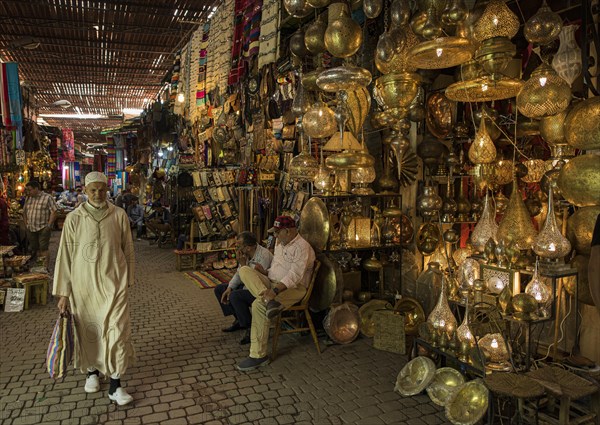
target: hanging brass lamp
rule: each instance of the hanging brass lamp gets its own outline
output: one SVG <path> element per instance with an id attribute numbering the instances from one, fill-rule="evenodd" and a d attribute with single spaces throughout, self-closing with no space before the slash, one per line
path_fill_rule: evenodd
<path id="1" fill-rule="evenodd" d="M 529 118 L 539 118 L 547 116 L 555 115 L 567 109 L 571 100 L 571 89 L 567 82 L 562 79 L 551 66 L 543 62 L 540 66 L 533 71 L 530 78 L 525 84 L 517 97 L 517 106 L 520 113 Z"/>
<path id="2" fill-rule="evenodd" d="M 584 154 L 573 158 L 563 166 L 557 179 L 557 184 L 564 198 L 572 204 L 579 207 L 600 205 L 600 155 L 588 154 Z"/>
<path id="3" fill-rule="evenodd" d="M 495 161 L 497 152 L 496 148 L 486 129 L 485 119 L 482 119 L 480 126 L 472 144 L 469 149 L 468 154 L 469 160 L 474 164 L 489 164 Z"/>
<path id="4" fill-rule="evenodd" d="M 428 41 L 422 42 L 411 49 L 408 54 L 410 65 L 421 69 L 438 69 L 454 67 L 468 61 L 472 58 L 475 51 L 475 48 L 469 39 L 458 37 L 441 37 Z"/>
<path id="5" fill-rule="evenodd" d="M 556 219 L 554 211 L 553 192 L 552 187 L 548 191 L 548 210 L 544 226 L 536 238 L 533 247 L 534 252 L 540 257 L 550 259 L 557 259 L 564 258 L 571 250 L 571 244 L 568 239 L 563 236 L 556 222 Z"/>
<path id="6" fill-rule="evenodd" d="M 553 12 L 547 4 L 546 0 L 544 0 L 541 7 L 538 10 L 525 24 L 524 29 L 524 37 L 531 43 L 541 45 L 546 45 L 557 39 L 562 29 L 562 19 L 559 14 Z"/>
<path id="7" fill-rule="evenodd" d="M 304 35 L 304 41 L 306 49 L 312 54 L 315 55 L 325 52 L 326 50 L 324 39 L 326 29 L 327 29 L 326 15 L 323 13 L 318 16 L 316 20 L 306 28 Z"/>
<path id="8" fill-rule="evenodd" d="M 448 86 L 445 91 L 446 96 L 452 100 L 462 102 L 485 102 L 512 98 L 517 96 L 525 83 L 521 80 L 502 77 L 499 79 L 493 79 L 487 76 L 483 76 L 471 80 L 459 81 Z"/>
<path id="9" fill-rule="evenodd" d="M 482 41 L 497 37 L 503 37 L 510 39 L 516 35 L 520 26 L 519 18 L 506 6 L 505 0 L 491 0 L 486 7 L 481 17 L 474 25 L 474 38 L 479 41 Z"/>
<path id="10" fill-rule="evenodd" d="M 584 150 L 591 150 L 600 149 L 600 96 L 594 96 L 575 105 L 564 121 L 564 131 L 567 142 L 572 147 Z"/>
<path id="11" fill-rule="evenodd" d="M 347 3 L 337 2 L 329 5 L 328 14 L 328 26 L 325 32 L 325 45 L 328 51 L 334 56 L 340 58 L 345 58 L 353 55 L 357 52 L 361 45 L 363 40 L 362 30 L 359 24 L 351 18 Z"/>
<path id="12" fill-rule="evenodd" d="M 497 236 L 499 241 L 503 241 L 507 245 L 512 240 L 518 248 L 522 250 L 531 248 L 534 242 L 537 233 L 533 225 L 528 211 L 522 198 L 521 194 L 515 181 L 513 181 L 513 188 L 506 213 L 499 224 Z"/>
<path id="13" fill-rule="evenodd" d="M 395 108 L 399 108 L 406 111 L 418 93 L 419 84 L 422 80 L 420 76 L 415 73 L 404 72 L 402 73 L 393 73 L 381 76 L 375 82 L 375 88 L 382 101 L 386 108 L 390 109 Z"/>

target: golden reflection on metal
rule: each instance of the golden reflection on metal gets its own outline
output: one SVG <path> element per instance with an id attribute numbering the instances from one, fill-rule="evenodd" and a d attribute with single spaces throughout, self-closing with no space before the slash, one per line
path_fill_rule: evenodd
<path id="1" fill-rule="evenodd" d="M 393 308 L 391 304 L 384 300 L 372 300 L 361 306 L 359 310 L 360 324 L 361 322 L 360 330 L 361 334 L 366 337 L 371 338 L 375 335 L 375 325 L 373 316 L 376 311 L 383 310 L 392 310 Z"/>
<path id="2" fill-rule="evenodd" d="M 519 93 L 524 83 L 523 81 L 504 77 L 498 80 L 493 80 L 487 77 L 481 77 L 472 80 L 460 81 L 452 84 L 447 87 L 445 91 L 447 97 L 452 100 L 462 102 L 483 102 L 513 98 Z"/>
<path id="3" fill-rule="evenodd" d="M 571 89 L 567 82 L 561 78 L 551 66 L 543 62 L 537 69 L 533 71 L 530 78 L 524 85 L 517 97 L 517 106 L 519 111 L 525 116 L 531 118 L 538 118 L 555 115 L 567 109 L 571 100 Z"/>
<path id="4" fill-rule="evenodd" d="M 446 417 L 453 425 L 472 425 L 476 423 L 486 414 L 488 407 L 489 392 L 480 379 L 477 379 L 466 383 L 461 386 L 454 392 L 445 408 Z"/>
<path id="5" fill-rule="evenodd" d="M 600 112 L 600 96 L 595 96 L 577 103 L 569 113 L 564 122 L 564 131 L 568 144 L 573 147 L 584 150 L 591 150 L 600 149 Z"/>
<path id="6" fill-rule="evenodd" d="M 465 380 L 464 376 L 456 370 L 450 367 L 444 367 L 436 370 L 433 378 L 426 390 L 431 400 L 437 405 L 442 406 L 446 406 L 450 398 L 459 387 L 464 384 Z"/>
<path id="7" fill-rule="evenodd" d="M 354 304 L 346 303 L 332 308 L 324 322 L 324 327 L 329 337 L 335 342 L 339 344 L 347 344 L 352 342 L 358 337 L 360 329 L 360 321 L 357 307 Z"/>
<path id="8" fill-rule="evenodd" d="M 409 55 L 409 63 L 416 68 L 425 69 L 438 69 L 454 67 L 470 60 L 473 56 L 475 49 L 473 45 L 468 39 L 459 37 L 441 37 L 430 41 L 421 42 L 410 50 Z"/>
<path id="9" fill-rule="evenodd" d="M 557 179 L 557 184 L 564 198 L 572 204 L 579 207 L 600 205 L 600 155 L 586 154 L 572 158 L 563 166 Z"/>
<path id="10" fill-rule="evenodd" d="M 327 207 L 321 199 L 317 197 L 312 197 L 304 206 L 301 213 L 299 223 L 299 232 L 306 241 L 312 246 L 315 251 L 319 252 L 326 248 L 330 230 L 329 213 Z"/>
<path id="11" fill-rule="evenodd" d="M 394 307 L 394 311 L 399 313 L 405 317 L 405 333 L 408 335 L 416 335 L 418 331 L 419 326 L 426 321 L 426 317 L 423 308 L 414 298 L 408 297 L 403 297 L 397 301 Z"/>

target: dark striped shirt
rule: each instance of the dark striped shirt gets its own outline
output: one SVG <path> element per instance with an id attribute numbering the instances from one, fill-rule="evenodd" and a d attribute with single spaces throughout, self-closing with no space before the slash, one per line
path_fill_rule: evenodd
<path id="1" fill-rule="evenodd" d="M 32 232 L 36 232 L 41 230 L 48 225 L 51 213 L 52 212 L 57 210 L 57 205 L 53 198 L 45 192 L 40 192 L 38 196 L 32 197 L 33 196 L 27 197 L 24 207 L 24 213 L 27 223 L 27 229 Z"/>

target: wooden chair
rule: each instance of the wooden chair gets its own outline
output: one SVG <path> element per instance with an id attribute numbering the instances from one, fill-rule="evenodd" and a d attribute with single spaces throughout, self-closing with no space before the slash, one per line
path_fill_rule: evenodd
<path id="1" fill-rule="evenodd" d="M 321 264 L 318 260 L 315 260 L 314 267 L 308 287 L 305 296 L 296 304 L 285 309 L 277 317 L 275 325 L 275 331 L 273 336 L 272 349 L 272 360 L 276 358 L 278 341 L 281 334 L 287 334 L 308 331 L 310 331 L 318 353 L 321 353 L 316 331 L 309 310 L 309 302 L 314 286 L 317 274 Z M 302 317 L 301 313 L 304 313 L 308 327 L 303 326 Z M 284 324 L 292 329 L 281 329 Z M 292 316 L 286 316 L 286 312 L 293 312 Z"/>

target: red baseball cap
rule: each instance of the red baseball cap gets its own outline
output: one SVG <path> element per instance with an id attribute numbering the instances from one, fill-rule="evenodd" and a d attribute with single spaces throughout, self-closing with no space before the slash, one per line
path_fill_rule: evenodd
<path id="1" fill-rule="evenodd" d="M 275 219 L 273 227 L 268 230 L 269 233 L 273 233 L 276 229 L 277 230 L 288 228 L 295 228 L 296 226 L 295 220 L 292 217 L 288 216 L 279 216 Z"/>

